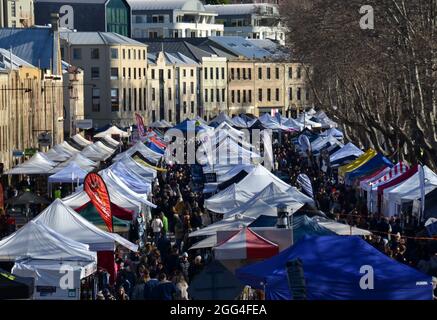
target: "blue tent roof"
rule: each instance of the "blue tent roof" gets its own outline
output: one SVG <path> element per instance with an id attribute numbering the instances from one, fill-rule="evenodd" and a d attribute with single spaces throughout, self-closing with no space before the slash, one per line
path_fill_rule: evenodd
<path id="1" fill-rule="evenodd" d="M 296 216 L 293 216 L 293 242 L 295 243 L 306 236 L 313 236 L 320 235 L 318 236 L 327 235 L 334 235 L 335 233 L 320 225 L 317 222 L 306 215 L 300 215 Z M 249 228 L 270 227 L 276 227 L 277 221 L 277 217 L 261 215 L 254 221 L 248 226 Z"/>
<path id="2" fill-rule="evenodd" d="M 146 146 L 150 149 L 157 153 L 159 153 L 163 155 L 165 154 L 165 151 L 163 150 L 158 146 L 154 143 L 152 142 L 148 142 Z"/>
<path id="3" fill-rule="evenodd" d="M 353 180 L 366 175 L 374 172 L 380 169 L 385 166 L 390 168 L 394 166 L 394 164 L 387 158 L 381 154 L 378 153 L 377 155 L 361 166 L 357 168 L 357 169 L 346 174 L 346 179 L 344 180 L 348 183 L 352 182 Z"/>
<path id="4" fill-rule="evenodd" d="M 191 129 L 194 128 L 196 133 L 198 132 L 206 129 L 204 125 L 199 122 L 199 121 L 187 119 L 173 127 L 173 129 L 177 129 L 182 131 L 184 132 L 188 132 L 190 128 Z"/>
<path id="5" fill-rule="evenodd" d="M 291 299 L 291 295 L 287 280 L 286 265 L 288 261 L 298 258 L 302 260 L 307 293 L 307 299 L 312 300 L 432 300 L 432 278 L 408 266 L 391 259 L 357 236 L 322 236 L 320 237 L 306 237 L 294 245 L 268 260 L 237 269 L 236 276 L 244 283 L 256 288 L 262 288 L 261 282 L 265 284 L 266 299 L 273 300 L 286 300 Z M 365 290 L 360 287 L 360 281 L 364 275 L 360 270 L 364 266 L 372 266 L 374 273 L 374 288 Z"/>

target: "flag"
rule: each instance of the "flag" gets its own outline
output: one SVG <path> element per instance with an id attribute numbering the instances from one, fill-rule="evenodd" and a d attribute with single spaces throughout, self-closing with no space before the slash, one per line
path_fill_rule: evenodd
<path id="1" fill-rule="evenodd" d="M 262 138 L 264 147 L 264 167 L 269 170 L 272 170 L 274 162 L 272 144 L 271 134 L 270 136 L 271 131 L 269 130 L 263 130 L 261 134 L 262 134 Z"/>
<path id="2" fill-rule="evenodd" d="M 145 132 L 144 124 L 142 116 L 137 113 L 135 113 L 136 120 L 138 133 L 139 133 L 139 137 L 140 137 L 144 136 Z"/>
<path id="3" fill-rule="evenodd" d="M 420 216 L 419 215 L 421 221 L 422 220 L 424 216 L 425 206 L 425 174 L 424 169 L 422 165 L 419 165 L 419 172 L 420 190 L 421 200 L 420 205 L 421 203 Z"/>
<path id="4" fill-rule="evenodd" d="M 311 144 L 308 137 L 306 135 L 302 134 L 303 135 L 300 135 L 298 139 L 298 143 L 299 143 L 303 151 L 307 151 L 312 152 Z"/>
<path id="5" fill-rule="evenodd" d="M 84 190 L 89 197 L 107 226 L 109 231 L 113 233 L 113 221 L 112 217 L 111 204 L 108 191 L 105 183 L 101 177 L 96 173 L 90 173 L 85 177 L 84 184 Z"/>
<path id="6" fill-rule="evenodd" d="M 299 174 L 298 178 L 297 179 L 298 184 L 300 185 L 305 193 L 312 198 L 314 198 L 312 184 L 310 178 L 305 174 Z"/>
<path id="7" fill-rule="evenodd" d="M 4 210 L 4 189 L 2 184 L 0 181 L 0 209 Z"/>

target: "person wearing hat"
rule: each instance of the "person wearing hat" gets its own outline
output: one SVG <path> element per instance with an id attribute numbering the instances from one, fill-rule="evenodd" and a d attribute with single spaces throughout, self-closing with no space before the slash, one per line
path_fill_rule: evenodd
<path id="1" fill-rule="evenodd" d="M 190 263 L 188 259 L 188 253 L 186 252 L 184 252 L 181 257 L 180 260 L 180 269 L 182 272 L 183 276 L 184 276 L 186 281 L 189 282 L 189 275 Z"/>

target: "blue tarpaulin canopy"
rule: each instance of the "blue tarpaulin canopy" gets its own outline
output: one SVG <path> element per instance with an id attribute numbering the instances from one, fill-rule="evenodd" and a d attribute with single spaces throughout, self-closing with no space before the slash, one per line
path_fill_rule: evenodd
<path id="1" fill-rule="evenodd" d="M 354 180 L 359 178 L 368 174 L 371 174 L 376 171 L 384 167 L 393 167 L 394 165 L 390 160 L 381 154 L 377 154 L 377 155 L 361 166 L 356 169 L 352 171 L 347 173 L 345 179 L 346 183 L 352 183 L 353 181 Z"/>
<path id="2" fill-rule="evenodd" d="M 154 143 L 152 142 L 148 142 L 146 146 L 153 151 L 160 154 L 164 155 L 165 153 L 166 152 Z"/>
<path id="3" fill-rule="evenodd" d="M 172 128 L 174 129 L 177 129 L 182 131 L 185 132 L 191 131 L 194 129 L 196 133 L 207 129 L 212 128 L 206 125 L 201 123 L 202 122 L 195 120 L 191 120 L 187 119 Z"/>
<path id="4" fill-rule="evenodd" d="M 308 300 L 432 300 L 432 278 L 408 266 L 393 260 L 357 236 L 322 236 L 320 237 L 306 237 L 294 245 L 275 256 L 265 261 L 247 266 L 236 270 L 236 276 L 245 284 L 261 289 L 265 286 L 266 300 L 287 300 L 292 299 L 287 278 L 286 262 L 299 258 L 303 264 L 304 275 Z M 363 289 L 363 266 L 370 266 L 373 271 L 373 289 Z"/>

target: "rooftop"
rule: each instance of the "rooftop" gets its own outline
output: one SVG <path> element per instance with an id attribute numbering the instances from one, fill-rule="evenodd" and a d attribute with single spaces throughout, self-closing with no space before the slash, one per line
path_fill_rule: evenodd
<path id="1" fill-rule="evenodd" d="M 116 33 L 108 32 L 81 32 L 64 31 L 60 32 L 60 38 L 73 45 L 126 45 L 141 46 L 145 46 L 145 44 L 124 36 L 120 35 Z"/>
<path id="2" fill-rule="evenodd" d="M 133 11 L 138 10 L 157 10 L 155 11 L 164 10 L 173 10 L 194 11 L 206 11 L 204 5 L 200 1 L 196 0 L 158 0 L 160 1 L 154 0 L 128 0 L 129 5 Z"/>
<path id="3" fill-rule="evenodd" d="M 208 5 L 204 6 L 208 11 L 212 11 L 217 13 L 220 15 L 247 15 L 255 13 L 266 14 L 264 10 L 265 7 L 273 8 L 273 13 L 278 15 L 278 10 L 276 5 L 272 4 L 264 3 L 250 3 L 246 4 L 230 4 Z"/>

